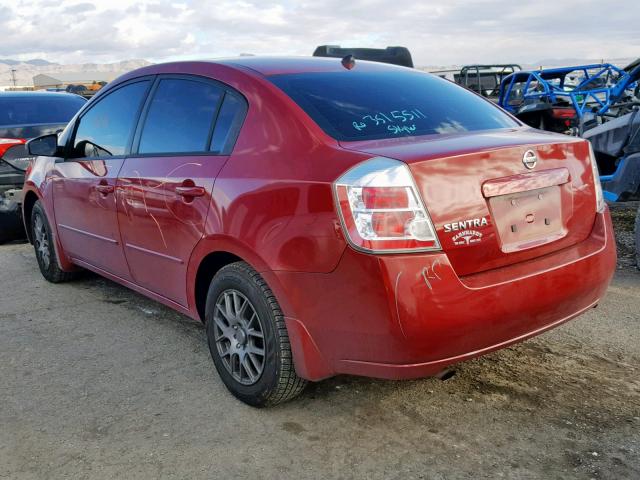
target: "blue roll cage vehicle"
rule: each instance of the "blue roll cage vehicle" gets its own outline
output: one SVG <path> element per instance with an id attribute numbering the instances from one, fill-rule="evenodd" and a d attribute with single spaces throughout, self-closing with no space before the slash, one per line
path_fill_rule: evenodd
<path id="1" fill-rule="evenodd" d="M 500 86 L 499 105 L 527 124 L 536 128 L 579 136 L 591 141 L 597 161 L 605 196 L 610 201 L 620 201 L 640 196 L 640 95 L 638 87 L 640 76 L 640 62 L 636 61 L 623 69 L 609 63 L 516 72 L 505 78 Z"/>
<path id="2" fill-rule="evenodd" d="M 556 118 L 576 120 L 567 126 L 579 127 L 594 116 L 604 115 L 616 104 L 628 96 L 638 80 L 639 66 L 632 71 L 628 72 L 611 64 L 605 63 L 588 65 L 515 72 L 504 79 L 500 88 L 499 105 L 511 113 L 527 120 L 533 117 L 532 112 L 539 113 L 556 107 L 569 109 L 573 116 L 563 115 Z"/>

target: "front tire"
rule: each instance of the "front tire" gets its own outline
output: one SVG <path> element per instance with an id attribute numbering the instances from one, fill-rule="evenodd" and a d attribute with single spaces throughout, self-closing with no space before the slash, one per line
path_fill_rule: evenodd
<path id="1" fill-rule="evenodd" d="M 31 229 L 34 248 L 39 268 L 44 278 L 51 283 L 59 283 L 68 281 L 74 278 L 74 272 L 65 272 L 59 266 L 58 258 L 54 244 L 54 239 L 49 222 L 43 207 L 40 201 L 36 201 L 33 207 L 31 215 Z"/>
<path id="2" fill-rule="evenodd" d="M 294 367 L 289 339 L 282 312 L 272 292 L 264 280 L 251 266 L 243 261 L 224 266 L 215 276 L 208 291 L 205 316 L 208 344 L 215 367 L 228 390 L 241 401 L 255 407 L 272 406 L 294 398 L 302 392 L 307 382 L 296 374 Z"/>

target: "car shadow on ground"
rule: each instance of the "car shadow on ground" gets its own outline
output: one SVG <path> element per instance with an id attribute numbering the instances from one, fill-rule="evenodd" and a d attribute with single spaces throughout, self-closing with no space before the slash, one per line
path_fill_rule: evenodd
<path id="1" fill-rule="evenodd" d="M 631 405 L 627 405 L 629 385 L 640 386 L 636 373 L 640 366 L 639 357 L 593 350 L 579 339 L 562 332 L 556 335 L 544 335 L 525 342 L 452 367 L 452 375 L 443 380 L 434 377 L 414 380 L 393 381 L 343 375 L 310 384 L 297 402 L 325 401 L 334 404 L 338 402 L 398 396 L 398 401 L 418 395 L 425 399 L 437 394 L 457 397 L 465 402 L 490 403 L 500 399 L 508 402 L 511 408 L 527 411 L 540 405 L 555 406 L 556 411 L 572 412 L 582 406 L 588 398 L 600 412 L 618 415 L 626 410 L 631 414 Z M 111 281 L 85 270 L 74 282 L 79 287 L 100 291 L 104 302 L 122 306 L 162 324 L 174 333 L 190 337 L 198 348 L 208 351 L 204 325 Z M 607 398 L 600 395 L 602 391 L 611 392 Z"/>

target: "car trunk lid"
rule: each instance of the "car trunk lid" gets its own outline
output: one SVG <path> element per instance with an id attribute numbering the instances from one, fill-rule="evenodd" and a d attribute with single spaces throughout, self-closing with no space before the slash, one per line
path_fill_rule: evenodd
<path id="1" fill-rule="evenodd" d="M 30 139 L 45 135 L 61 132 L 66 127 L 66 123 L 56 123 L 54 124 L 17 125 L 0 125 L 0 138 L 17 138 Z"/>
<path id="2" fill-rule="evenodd" d="M 590 164 L 588 143 L 583 140 L 524 129 L 509 130 L 357 142 L 343 142 L 342 147 L 378 156 L 398 159 L 408 164 L 436 229 L 441 245 L 459 276 L 463 276 L 528 260 L 568 247 L 586 239 L 593 228 L 596 201 Z M 530 160 L 531 169 L 525 166 L 525 160 Z"/>

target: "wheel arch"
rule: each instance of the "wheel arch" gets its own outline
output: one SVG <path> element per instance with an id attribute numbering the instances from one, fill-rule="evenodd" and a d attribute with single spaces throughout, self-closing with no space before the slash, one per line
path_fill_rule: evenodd
<path id="1" fill-rule="evenodd" d="M 23 220 L 26 234 L 28 239 L 30 243 L 33 243 L 32 233 L 30 228 L 31 222 L 31 217 L 34 205 L 40 199 L 36 193 L 32 190 L 28 190 L 25 194 L 23 200 Z"/>
<path id="2" fill-rule="evenodd" d="M 194 290 L 194 303 L 198 316 L 203 323 L 205 322 L 205 313 L 207 296 L 208 290 L 212 280 L 218 271 L 226 265 L 244 260 L 240 257 L 232 253 L 225 251 L 214 251 L 205 256 L 200 262 L 195 275 Z"/>
<path id="3" fill-rule="evenodd" d="M 213 278 L 220 269 L 231 263 L 242 261 L 247 263 L 261 275 L 273 293 L 279 304 L 287 325 L 296 370 L 301 377 L 310 380 L 318 380 L 334 375 L 333 371 L 322 357 L 311 337 L 301 321 L 297 320 L 295 313 L 283 287 L 275 273 L 263 259 L 241 242 L 225 236 L 217 236 L 213 238 L 205 238 L 200 241 L 191 257 L 187 279 L 188 297 L 190 301 L 190 311 L 192 317 L 206 323 L 205 314 L 208 289 Z"/>
<path id="4" fill-rule="evenodd" d="M 208 251 L 196 261 L 192 260 L 190 270 L 188 274 L 188 296 L 191 300 L 190 305 L 193 318 L 200 319 L 204 324 L 205 318 L 206 300 L 209 286 L 216 273 L 226 265 L 236 262 L 246 262 L 260 274 L 274 294 L 283 312 L 287 317 L 293 315 L 292 308 L 277 277 L 259 257 L 231 248 L 220 248 Z"/>
<path id="5" fill-rule="evenodd" d="M 58 234 L 51 198 L 47 196 L 47 193 L 40 190 L 33 186 L 31 182 L 27 181 L 23 198 L 23 220 L 27 237 L 30 243 L 33 244 L 31 225 L 32 212 L 36 202 L 40 201 L 48 220 L 53 238 L 54 246 L 56 252 L 58 265 L 62 271 L 69 272 L 77 271 L 78 267 L 74 265 L 62 247 Z"/>
<path id="6" fill-rule="evenodd" d="M 205 312 L 207 292 L 212 279 L 219 270 L 230 263 L 244 261 L 261 274 L 270 270 L 267 264 L 262 258 L 241 242 L 227 236 L 218 235 L 213 237 L 205 237 L 198 243 L 191 256 L 187 276 L 187 295 L 193 317 L 205 322 Z M 265 278 L 270 287 L 274 292 L 280 303 L 281 300 L 280 290 L 277 285 L 271 285 L 272 282 Z"/>
<path id="7" fill-rule="evenodd" d="M 335 373 L 320 352 L 314 341 L 302 322 L 289 316 L 285 313 L 290 307 L 276 276 L 271 270 L 257 270 L 261 275 L 275 296 L 283 313 L 288 332 L 296 372 L 302 378 L 309 380 L 316 381 L 333 376 Z M 205 316 L 207 297 L 210 284 L 217 272 L 225 266 L 237 262 L 244 262 L 255 268 L 250 262 L 234 253 L 228 251 L 218 250 L 211 252 L 202 258 L 195 273 L 195 279 L 193 293 L 196 315 L 205 324 Z"/>

